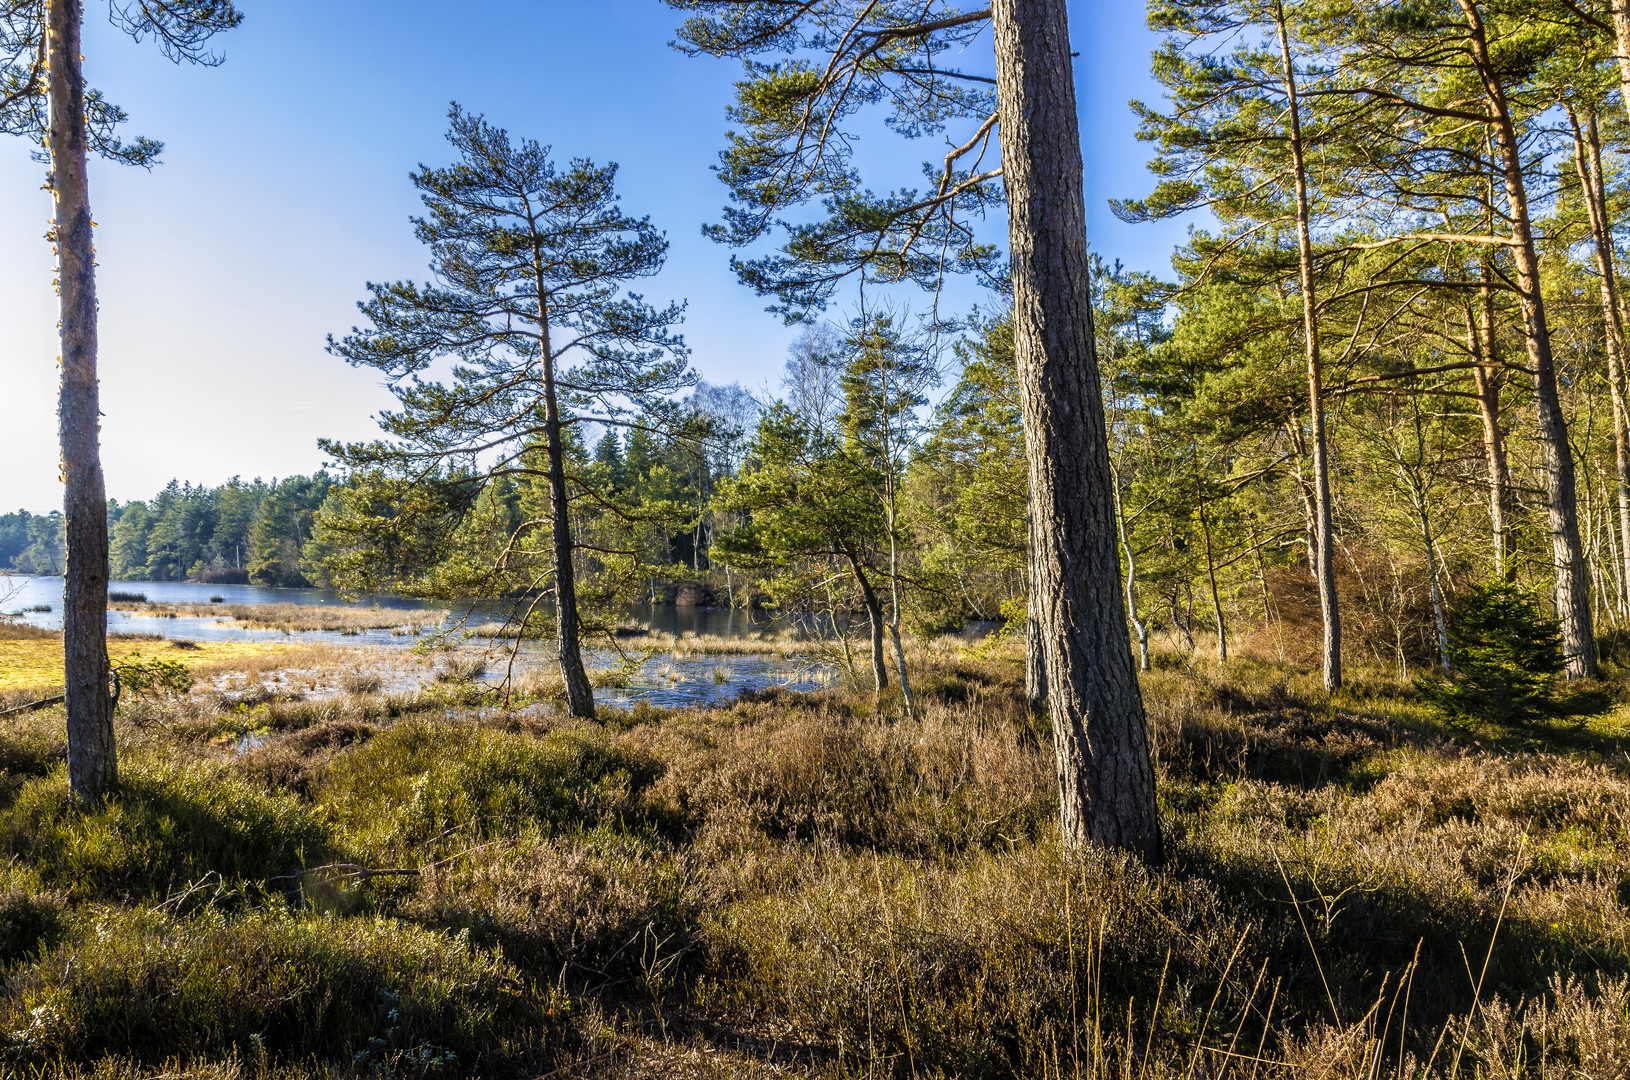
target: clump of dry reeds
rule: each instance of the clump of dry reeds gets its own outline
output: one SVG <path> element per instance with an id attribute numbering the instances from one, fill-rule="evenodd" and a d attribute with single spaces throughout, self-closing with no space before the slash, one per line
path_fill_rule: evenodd
<path id="1" fill-rule="evenodd" d="M 434 675 L 436 681 L 446 683 L 469 683 L 480 679 L 488 671 L 488 660 L 485 656 L 462 653 L 451 653 L 437 660 Z"/>
<path id="2" fill-rule="evenodd" d="M 59 638 L 62 632 L 46 629 L 13 619 L 0 618 L 0 641 L 9 640 L 38 640 Z"/>

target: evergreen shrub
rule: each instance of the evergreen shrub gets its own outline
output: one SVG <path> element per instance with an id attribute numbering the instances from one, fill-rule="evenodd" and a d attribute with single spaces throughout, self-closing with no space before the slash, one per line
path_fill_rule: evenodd
<path id="1" fill-rule="evenodd" d="M 1546 613 L 1533 593 L 1509 582 L 1493 581 L 1472 586 L 1452 603 L 1449 612 L 1449 649 L 1452 668 L 1446 677 L 1417 682 L 1423 697 L 1454 717 L 1512 725 L 1528 725 L 1550 718 L 1584 717 L 1606 711 L 1613 702 L 1602 688 L 1563 688 L 1560 678 L 1566 667 L 1559 621 Z"/>

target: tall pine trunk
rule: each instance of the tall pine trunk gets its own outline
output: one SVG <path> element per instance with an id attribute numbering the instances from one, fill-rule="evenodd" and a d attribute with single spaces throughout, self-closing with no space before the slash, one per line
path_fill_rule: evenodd
<path id="1" fill-rule="evenodd" d="M 1619 539 L 1619 610 L 1630 610 L 1630 423 L 1627 419 L 1625 380 L 1626 342 L 1600 152 L 1600 144 L 1595 115 L 1587 112 L 1584 129 L 1571 106 L 1568 112 L 1574 135 L 1577 167 L 1592 232 L 1598 270 L 1614 432 L 1616 480 L 1615 502 Z"/>
<path id="2" fill-rule="evenodd" d="M 1033 606 L 1044 646 L 1049 709 L 1057 759 L 1062 839 L 1071 848 L 1094 844 L 1131 851 L 1154 863 L 1163 856 L 1149 743 L 1122 599 L 1110 465 L 1095 344 L 1084 210 L 1083 173 L 1065 0 L 996 0 L 992 5 L 1002 159 L 1008 208 L 1016 354 L 1030 485 Z"/>
<path id="3" fill-rule="evenodd" d="M 556 574 L 557 644 L 569 715 L 592 719 L 595 715 L 593 690 L 581 657 L 580 625 L 575 590 L 574 545 L 572 538 L 564 466 L 564 451 L 555 381 L 554 357 L 551 352 L 548 314 L 540 299 L 539 310 L 543 365 L 546 447 L 551 505 L 552 534 Z M 544 295 L 540 273 L 539 294 Z"/>
<path id="4" fill-rule="evenodd" d="M 1489 54 L 1477 0 L 1458 0 L 1468 23 L 1468 40 L 1484 89 L 1505 188 L 1529 364 L 1533 374 L 1539 433 L 1545 459 L 1545 477 L 1553 555 L 1556 610 L 1561 623 L 1568 678 L 1595 678 L 1599 671 L 1590 600 L 1590 584 L 1579 533 L 1574 464 L 1561 405 L 1542 292 L 1539 261 L 1528 208 L 1520 145 L 1503 88 Z"/>
<path id="5" fill-rule="evenodd" d="M 90 800 L 112 789 L 118 778 L 106 642 L 107 596 L 109 566 L 106 495 L 99 450 L 99 401 L 93 225 L 88 197 L 85 100 L 81 61 L 81 0 L 48 0 L 46 29 L 49 72 L 49 133 L 55 220 L 52 236 L 57 248 L 61 358 L 59 425 L 65 496 L 66 559 L 64 613 L 64 660 L 70 788 L 80 800 Z"/>
<path id="6" fill-rule="evenodd" d="M 1299 278 L 1308 391 L 1313 475 L 1313 504 L 1314 574 L 1319 593 L 1323 628 L 1322 670 L 1325 689 L 1334 690 L 1342 684 L 1341 627 L 1333 557 L 1333 524 L 1329 458 L 1323 398 L 1321 358 L 1313 268 L 1308 187 L 1301 128 L 1299 95 L 1282 6 L 1276 8 L 1277 32 L 1282 55 L 1295 194 Z"/>

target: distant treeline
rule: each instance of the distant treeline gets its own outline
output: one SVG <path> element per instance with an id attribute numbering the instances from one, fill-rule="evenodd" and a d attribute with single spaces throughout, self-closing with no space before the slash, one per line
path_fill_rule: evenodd
<path id="1" fill-rule="evenodd" d="M 113 579 L 328 588 L 334 583 L 330 564 L 338 552 L 320 523 L 321 512 L 336 513 L 345 480 L 320 469 L 316 474 L 271 481 L 233 479 L 215 488 L 173 480 L 153 499 L 108 503 L 110 568 Z M 602 432 L 589 450 L 574 429 L 568 435 L 567 455 L 574 475 L 595 478 L 607 494 L 617 496 L 624 517 L 574 502 L 574 530 L 607 545 L 638 552 L 642 563 L 667 570 L 642 587 L 669 594 L 675 576 L 708 568 L 715 521 L 703 512 L 715 482 L 733 468 L 727 455 L 696 454 L 635 429 L 620 438 L 615 431 Z M 42 516 L 22 511 L 0 516 L 0 571 L 42 575 L 61 575 L 65 558 L 63 516 L 58 510 Z M 527 476 L 486 490 L 482 504 L 516 526 L 537 512 L 536 501 L 547 498 Z M 738 387 L 704 388 L 701 396 L 721 399 L 746 417 L 753 404 Z"/>
<path id="2" fill-rule="evenodd" d="M 313 518 L 335 481 L 321 470 L 314 475 L 247 482 L 237 478 L 215 488 L 172 481 L 154 498 L 121 504 L 109 499 L 110 569 L 115 579 L 220 583 L 248 583 L 284 587 L 326 586 L 328 579 L 321 558 L 307 558 Z M 0 516 L 0 568 L 26 574 L 54 575 L 62 573 L 64 558 L 63 517 L 59 511 L 40 516 L 21 511 Z"/>
<path id="3" fill-rule="evenodd" d="M 24 510 L 13 514 L 0 515 L 0 569 L 26 574 L 57 575 L 62 572 L 64 557 L 63 517 L 59 510 L 46 515 L 33 515 Z"/>

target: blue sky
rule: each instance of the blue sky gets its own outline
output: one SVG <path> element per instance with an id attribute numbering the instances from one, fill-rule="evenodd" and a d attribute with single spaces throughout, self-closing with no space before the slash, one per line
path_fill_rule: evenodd
<path id="1" fill-rule="evenodd" d="M 131 113 L 129 130 L 165 140 L 164 163 L 150 173 L 97 163 L 91 177 L 97 219 L 105 465 L 110 496 L 123 500 L 148 497 L 173 476 L 199 483 L 310 471 L 320 463 L 317 437 L 367 438 L 377 431 L 370 416 L 391 401 L 372 373 L 353 370 L 324 352 L 325 335 L 349 329 L 365 282 L 424 276 L 425 259 L 407 220 L 419 207 L 407 176 L 416 163 L 445 163 L 444 112 L 453 98 L 513 133 L 554 145 L 557 155 L 618 161 L 625 208 L 651 217 L 673 242 L 668 267 L 641 289 L 653 299 L 688 299 L 686 334 L 698 372 L 710 381 L 773 389 L 792 333 L 729 273 L 728 251 L 700 237 L 700 225 L 717 219 L 724 192 L 709 170 L 721 145 L 735 65 L 687 58 L 668 47 L 676 15 L 656 0 L 495 0 L 469 5 L 407 0 L 240 0 L 247 22 L 218 41 L 227 61 L 214 70 L 172 66 L 150 45 L 135 45 L 106 26 L 104 0 L 88 0 L 86 77 Z M 60 502 L 55 431 L 55 314 L 43 173 L 19 140 L 0 150 L 0 388 L 0 508 L 46 511 Z M 1159 98 L 1146 67 L 1152 46 L 1141 2 L 1071 0 L 1092 244 L 1106 257 L 1163 273 L 1185 225 L 1125 226 L 1108 213 L 1107 198 L 1145 192 L 1150 182 L 1127 100 Z M 879 136 L 864 153 L 893 166 L 876 186 L 917 182 L 917 164 L 935 150 Z M 965 285 L 951 299 L 960 310 L 980 299 Z"/>

